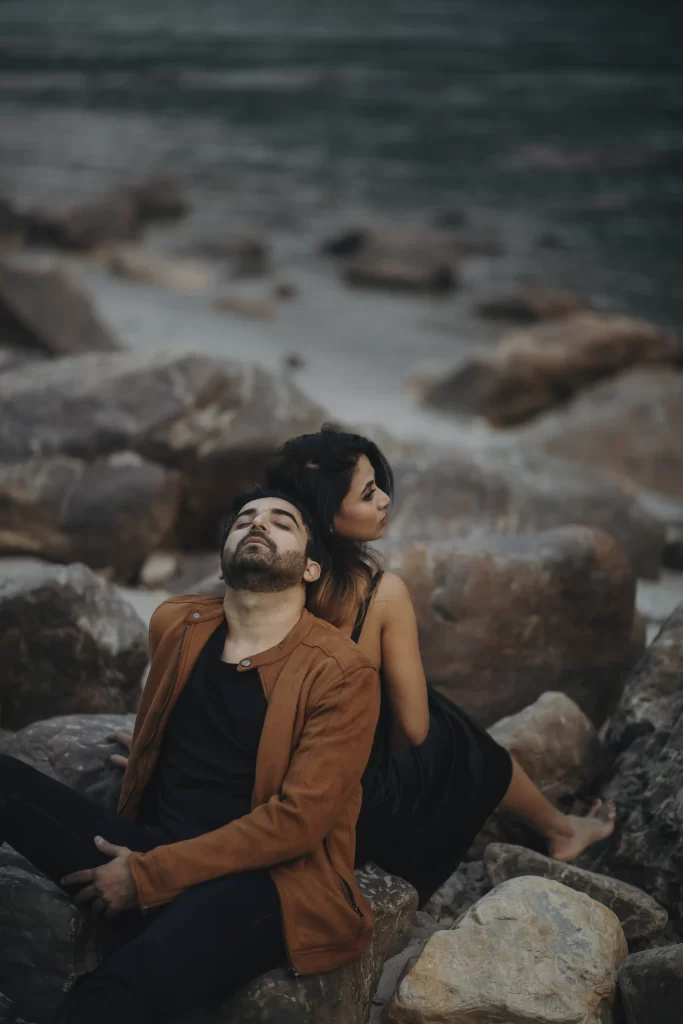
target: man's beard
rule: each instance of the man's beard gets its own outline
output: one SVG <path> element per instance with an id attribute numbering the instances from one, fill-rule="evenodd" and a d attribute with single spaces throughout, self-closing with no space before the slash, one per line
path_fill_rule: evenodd
<path id="1" fill-rule="evenodd" d="M 221 564 L 225 585 L 234 590 L 245 590 L 255 593 L 277 592 L 287 590 L 301 582 L 307 561 L 306 555 L 293 552 L 279 554 L 272 546 L 258 545 L 258 550 L 244 551 L 251 537 L 240 542 L 235 552 L 230 557 L 224 549 L 221 555 Z"/>

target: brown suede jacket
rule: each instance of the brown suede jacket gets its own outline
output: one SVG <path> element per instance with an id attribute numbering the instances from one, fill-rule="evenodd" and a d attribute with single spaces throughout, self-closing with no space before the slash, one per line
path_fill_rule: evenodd
<path id="1" fill-rule="evenodd" d="M 292 968 L 303 974 L 326 972 L 358 957 L 372 941 L 373 912 L 357 887 L 354 876 L 355 828 L 361 802 L 361 778 L 370 752 L 379 709 L 379 675 L 359 648 L 333 627 L 304 611 L 297 625 L 279 645 L 242 662 L 242 668 L 257 668 L 269 704 L 258 751 L 251 813 L 210 833 L 131 855 L 130 866 L 142 911 L 164 904 L 190 886 L 225 875 L 268 868 L 279 892 L 287 948 Z M 168 717 L 201 651 L 223 615 L 221 599 L 190 595 L 168 599 L 155 611 L 150 624 L 151 666 L 136 719 L 133 741 L 118 810 L 133 820 L 158 757 Z"/>

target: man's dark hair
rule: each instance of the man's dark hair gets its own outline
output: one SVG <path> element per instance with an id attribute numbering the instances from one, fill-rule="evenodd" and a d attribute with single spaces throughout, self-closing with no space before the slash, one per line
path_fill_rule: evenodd
<path id="1" fill-rule="evenodd" d="M 322 547 L 318 531 L 310 513 L 301 500 L 279 489 L 262 486 L 258 486 L 240 493 L 233 498 L 229 514 L 222 521 L 220 549 L 221 556 L 228 536 L 241 510 L 250 502 L 264 498 L 275 498 L 284 501 L 293 506 L 299 511 L 307 536 L 306 557 L 320 563 L 322 556 Z"/>

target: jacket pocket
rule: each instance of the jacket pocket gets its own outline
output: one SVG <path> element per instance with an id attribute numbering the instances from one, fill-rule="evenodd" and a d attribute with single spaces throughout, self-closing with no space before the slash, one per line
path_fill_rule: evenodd
<path id="1" fill-rule="evenodd" d="M 358 917 L 363 917 L 363 914 L 355 899 L 352 888 L 339 872 L 333 862 L 327 843 L 326 837 L 323 841 L 324 852 L 332 870 L 337 878 L 345 898 Z"/>

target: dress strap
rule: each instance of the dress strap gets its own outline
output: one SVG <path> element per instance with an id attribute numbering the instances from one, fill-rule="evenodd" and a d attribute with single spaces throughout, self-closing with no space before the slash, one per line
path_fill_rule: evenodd
<path id="1" fill-rule="evenodd" d="M 357 616 L 351 636 L 351 640 L 355 643 L 358 643 L 363 627 L 372 599 L 374 593 L 383 574 L 381 570 L 372 577 L 365 600 L 359 607 Z"/>

